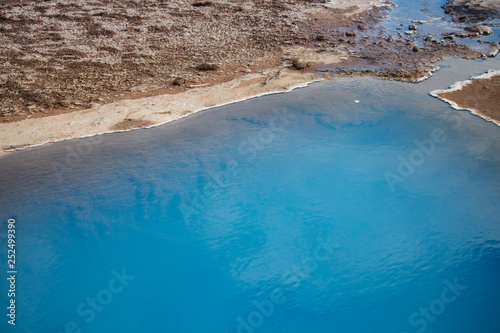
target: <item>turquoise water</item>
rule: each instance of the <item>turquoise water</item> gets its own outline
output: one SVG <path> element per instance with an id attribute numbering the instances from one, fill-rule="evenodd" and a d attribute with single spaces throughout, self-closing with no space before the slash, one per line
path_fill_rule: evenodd
<path id="1" fill-rule="evenodd" d="M 442 70 L 431 80 L 415 85 L 365 78 L 345 78 L 316 83 L 288 94 L 272 95 L 204 112 L 162 127 L 53 144 L 0 157 L 0 247 L 7 253 L 7 219 L 16 219 L 16 327 L 6 324 L 8 280 L 1 278 L 2 332 L 341 332 L 467 332 L 496 333 L 500 331 L 500 154 L 500 127 L 467 113 L 452 110 L 448 105 L 429 96 L 426 92 L 498 65 L 498 61 L 468 62 L 452 59 L 441 64 Z M 2 256 L 2 271 L 7 272 L 6 256 Z"/>

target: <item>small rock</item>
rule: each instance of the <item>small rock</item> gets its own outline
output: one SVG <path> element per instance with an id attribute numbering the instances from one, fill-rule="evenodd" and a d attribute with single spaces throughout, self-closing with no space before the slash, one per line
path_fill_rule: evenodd
<path id="1" fill-rule="evenodd" d="M 317 41 L 324 41 L 328 40 L 328 37 L 324 35 L 317 35 L 316 38 Z"/>
<path id="2" fill-rule="evenodd" d="M 410 22 L 417 24 L 424 24 L 429 23 L 432 21 L 428 20 L 413 20 Z"/>
<path id="3" fill-rule="evenodd" d="M 185 84 L 185 79 L 183 78 L 177 77 L 179 78 L 175 78 L 173 82 L 173 85 L 180 86 Z"/>
<path id="4" fill-rule="evenodd" d="M 219 69 L 219 65 L 215 64 L 208 63 L 204 63 L 197 66 L 197 69 L 201 70 L 210 71 L 214 71 Z"/>
<path id="5" fill-rule="evenodd" d="M 449 40 L 454 40 L 454 36 L 452 35 L 446 35 L 442 38 L 444 39 Z"/>
<path id="6" fill-rule="evenodd" d="M 347 31 L 345 34 L 346 37 L 356 37 L 357 35 L 355 31 L 349 30 L 351 31 Z"/>
<path id="7" fill-rule="evenodd" d="M 362 24 L 359 24 L 358 27 L 358 29 L 362 31 L 366 30 L 366 26 Z"/>
<path id="8" fill-rule="evenodd" d="M 496 57 L 499 53 L 500 50 L 498 49 L 496 49 L 487 54 L 487 57 L 492 58 Z"/>
<path id="9" fill-rule="evenodd" d="M 419 52 L 420 50 L 418 46 L 414 46 L 412 50 L 414 52 Z"/>
<path id="10" fill-rule="evenodd" d="M 418 28 L 416 25 L 413 24 L 408 26 L 410 27 L 407 29 L 415 31 L 419 29 Z"/>
<path id="11" fill-rule="evenodd" d="M 196 7 L 211 6 L 213 3 L 213 1 L 201 1 L 199 2 L 195 2 L 191 4 Z"/>
<path id="12" fill-rule="evenodd" d="M 311 63 L 306 61 L 295 59 L 294 61 L 293 59 L 292 65 L 295 69 L 302 70 L 307 68 L 310 67 Z"/>
<path id="13" fill-rule="evenodd" d="M 481 35 L 489 35 L 493 33 L 492 29 L 490 27 L 483 25 L 476 25 L 474 26 L 470 26 L 465 28 L 465 30 L 471 32 L 475 33 L 479 33 Z"/>

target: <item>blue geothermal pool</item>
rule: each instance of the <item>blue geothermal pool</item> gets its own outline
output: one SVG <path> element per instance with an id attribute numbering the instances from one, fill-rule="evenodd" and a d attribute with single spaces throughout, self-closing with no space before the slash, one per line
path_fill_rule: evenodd
<path id="1" fill-rule="evenodd" d="M 65 142 L 0 156 L 0 246 L 4 251 L 0 289 L 3 310 L 0 332 L 194 332 L 393 333 L 412 332 L 500 333 L 499 301 L 500 293 L 500 127 L 430 97 L 427 92 L 480 72 L 499 62 L 468 62 L 452 59 L 441 64 L 442 68 L 432 80 L 416 85 L 365 78 L 344 78 L 317 83 L 287 94 L 272 95 L 200 113 L 161 127 Z M 16 223 L 16 326 L 8 324 L 7 232 L 9 218 Z"/>

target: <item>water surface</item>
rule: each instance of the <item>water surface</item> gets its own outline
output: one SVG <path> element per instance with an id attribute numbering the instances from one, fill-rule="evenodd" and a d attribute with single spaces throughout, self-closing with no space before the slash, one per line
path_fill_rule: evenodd
<path id="1" fill-rule="evenodd" d="M 1 332 L 155 332 L 416 332 L 495 333 L 500 331 L 499 307 L 500 287 L 500 128 L 466 112 L 458 112 L 426 93 L 491 68 L 498 68 L 498 61 L 476 62 L 449 59 L 432 80 L 416 85 L 366 78 L 343 78 L 314 84 L 288 94 L 272 95 L 204 112 L 158 128 L 64 142 L 0 156 L 1 248 L 6 249 L 6 219 L 17 219 L 17 324 L 15 329 L 2 320 Z M 2 278 L 0 301 L 6 307 L 8 283 Z"/>

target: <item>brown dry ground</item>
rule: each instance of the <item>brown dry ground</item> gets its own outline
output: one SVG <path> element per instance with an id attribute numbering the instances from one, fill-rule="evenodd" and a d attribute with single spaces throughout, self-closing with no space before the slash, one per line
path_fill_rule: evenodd
<path id="1" fill-rule="evenodd" d="M 229 1 L 217 1 L 207 6 L 193 6 L 193 1 L 87 1 L 63 0 L 56 3 L 47 1 L 12 1 L 0 3 L 0 116 L 4 122 L 86 108 L 95 103 L 103 104 L 117 100 L 180 92 L 200 84 L 213 85 L 250 72 L 272 67 L 282 60 L 282 47 L 288 45 L 313 45 L 317 33 L 326 33 L 311 15 L 301 14 L 307 9 L 322 8 L 321 1 L 241 1 L 237 3 Z M 354 23 L 343 16 L 344 11 L 328 10 L 329 17 L 340 26 L 348 27 Z M 196 68 L 204 63 L 215 64 L 220 68 L 215 71 L 200 70 Z M 171 85 L 178 76 L 186 82 L 181 86 Z"/>
<path id="2" fill-rule="evenodd" d="M 428 71 L 430 62 L 449 56 L 476 58 L 479 54 L 456 42 L 439 37 L 423 42 L 426 37 L 419 34 L 391 38 L 374 30 L 374 25 L 382 20 L 387 8 L 375 8 L 369 11 L 360 11 L 358 7 L 338 8 L 327 8 L 322 0 L 245 0 L 237 2 L 222 0 L 205 2 L 200 6 L 194 6 L 194 1 L 178 0 L 173 1 L 161 0 L 79 1 L 75 0 L 49 1 L 10 1 L 0 3 L 0 121 L 9 122 L 75 111 L 120 100 L 183 92 L 199 85 L 216 85 L 249 73 L 293 63 L 286 55 L 291 47 L 303 46 L 323 55 L 348 51 L 352 58 L 348 65 L 331 69 L 328 74 L 354 74 L 365 73 L 390 78 L 409 80 Z M 207 63 L 215 66 L 215 70 L 199 70 L 199 66 Z M 173 85 L 175 78 L 182 78 L 181 85 Z M 415 53 L 414 45 L 418 42 L 423 43 Z M 346 36 L 347 31 L 353 31 L 356 35 Z"/>
<path id="3" fill-rule="evenodd" d="M 453 101 L 462 108 L 467 109 L 472 109 L 476 110 L 487 117 L 492 119 L 500 123 L 500 75 L 496 75 L 491 78 L 485 79 L 473 79 L 471 83 L 466 85 L 459 90 L 448 92 L 439 93 L 438 96 L 445 99 Z"/>

